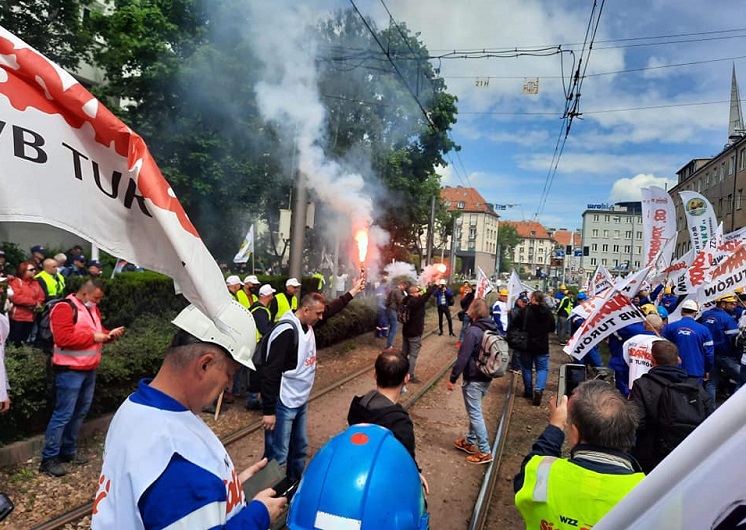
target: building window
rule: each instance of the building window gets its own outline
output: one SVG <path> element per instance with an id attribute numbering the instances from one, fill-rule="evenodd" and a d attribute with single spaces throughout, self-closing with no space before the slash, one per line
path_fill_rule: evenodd
<path id="1" fill-rule="evenodd" d="M 469 241 L 468 244 L 468 250 L 475 250 L 475 246 L 476 246 L 474 241 Z"/>
<path id="2" fill-rule="evenodd" d="M 735 155 L 731 155 L 729 159 L 728 174 L 728 175 L 732 175 L 735 171 L 736 159 Z"/>
<path id="3" fill-rule="evenodd" d="M 608 238 L 609 236 L 609 230 L 603 230 L 603 236 L 604 238 Z"/>
<path id="4" fill-rule="evenodd" d="M 697 192 L 700 193 L 701 191 L 701 186 L 702 182 L 701 179 L 699 180 L 697 180 Z"/>
<path id="5" fill-rule="evenodd" d="M 619 245 L 613 245 L 612 250 L 612 252 L 617 253 L 619 252 Z"/>
<path id="6" fill-rule="evenodd" d="M 632 235 L 632 231 L 625 231 L 625 238 L 627 239 L 631 239 Z"/>
<path id="7" fill-rule="evenodd" d="M 477 231 L 476 227 L 470 227 L 469 232 L 469 240 L 475 240 L 477 236 Z"/>
<path id="8" fill-rule="evenodd" d="M 636 237 L 637 239 L 641 239 L 642 237 L 642 233 L 641 231 L 637 231 L 636 233 Z"/>
<path id="9" fill-rule="evenodd" d="M 538 263 L 542 263 L 544 262 L 544 258 L 540 256 L 539 258 L 538 256 Z"/>
<path id="10" fill-rule="evenodd" d="M 601 259 L 601 265 L 606 266 L 608 264 L 608 260 L 604 258 L 605 259 Z"/>
<path id="11" fill-rule="evenodd" d="M 593 220 L 594 222 L 598 222 L 599 220 L 599 216 L 598 214 L 594 214 L 593 216 Z"/>
<path id="12" fill-rule="evenodd" d="M 596 266 L 597 264 L 597 260 L 596 258 L 592 258 L 591 257 L 590 262 L 592 266 Z"/>
<path id="13" fill-rule="evenodd" d="M 594 253 L 595 252 L 598 250 L 598 245 L 594 243 L 594 244 L 591 245 L 591 249 Z"/>
<path id="14" fill-rule="evenodd" d="M 717 212 L 717 214 L 718 216 L 722 215 L 723 209 L 723 200 L 721 197 L 718 201 Z"/>
<path id="15" fill-rule="evenodd" d="M 637 246 L 636 249 L 636 254 L 641 254 L 642 250 L 642 247 L 641 246 Z"/>
<path id="16" fill-rule="evenodd" d="M 727 212 L 729 214 L 733 213 L 732 207 L 733 203 L 732 201 L 733 197 L 732 194 L 729 194 L 727 198 L 727 206 L 726 204 Z"/>
<path id="17" fill-rule="evenodd" d="M 742 148 L 740 152 L 739 159 L 739 169 L 742 170 L 746 169 L 746 148 Z"/>
<path id="18" fill-rule="evenodd" d="M 470 225 L 472 226 L 476 226 L 477 224 L 478 218 L 477 214 L 470 214 Z"/>
<path id="19" fill-rule="evenodd" d="M 613 262 L 615 268 L 618 268 L 619 262 L 618 258 L 613 260 L 614 264 Z"/>
<path id="20" fill-rule="evenodd" d="M 629 253 L 631 250 L 631 246 L 629 245 L 625 245 L 624 247 L 624 251 L 625 253 Z"/>
<path id="21" fill-rule="evenodd" d="M 721 167 L 719 177 L 719 182 L 721 182 L 724 180 L 726 169 L 726 163 L 724 160 L 721 164 Z"/>
<path id="22" fill-rule="evenodd" d="M 705 190 L 709 187 L 710 181 L 710 173 L 708 172 L 706 172 L 704 178 L 704 186 Z"/>
<path id="23" fill-rule="evenodd" d="M 592 237 L 598 237 L 599 232 L 598 229 L 593 229 L 592 232 Z"/>
<path id="24" fill-rule="evenodd" d="M 605 215 L 605 222 L 608 222 L 606 223 L 610 222 L 610 215 Z"/>
<path id="25" fill-rule="evenodd" d="M 742 208 L 743 196 L 743 189 L 739 189 L 737 194 L 736 197 L 736 201 L 735 206 L 736 204 L 736 209 L 739 210 Z"/>
<path id="26" fill-rule="evenodd" d="M 602 252 L 608 252 L 608 244 L 603 244 L 602 247 Z"/>
<path id="27" fill-rule="evenodd" d="M 465 202 L 461 201 L 460 200 L 457 204 L 457 209 L 464 209 L 465 207 Z"/>
<path id="28" fill-rule="evenodd" d="M 620 231 L 618 230 L 614 230 L 614 238 L 617 239 L 620 237 Z"/>

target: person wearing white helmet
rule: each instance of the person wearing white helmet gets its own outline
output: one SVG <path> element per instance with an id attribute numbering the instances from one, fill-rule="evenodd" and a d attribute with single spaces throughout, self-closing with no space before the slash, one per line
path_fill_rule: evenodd
<path id="1" fill-rule="evenodd" d="M 258 279 L 256 275 L 249 275 L 244 278 L 242 288 L 247 298 L 249 303 L 248 307 L 250 308 L 257 302 L 259 297 L 257 293 L 261 283 Z"/>
<path id="2" fill-rule="evenodd" d="M 663 330 L 663 337 L 677 345 L 682 366 L 691 377 L 695 377 L 701 383 L 714 364 L 714 343 L 711 333 L 708 328 L 695 320 L 699 308 L 696 301 L 688 299 L 681 303 L 681 319 L 667 325 Z"/>
<path id="3" fill-rule="evenodd" d="M 219 315 L 221 328 L 194 306 L 185 308 L 172 322 L 179 328 L 165 354 L 163 364 L 154 379 L 140 381 L 138 388 L 120 407 L 112 420 L 105 442 L 102 468 L 93 510 L 92 525 L 93 530 L 110 529 L 183 528 L 198 529 L 230 527 L 263 530 L 278 518 L 287 500 L 273 497 L 274 490 L 265 489 L 247 504 L 241 484 L 267 464 L 264 459 L 241 473 L 236 471 L 230 457 L 218 438 L 199 416 L 202 407 L 211 403 L 231 381 L 235 372 L 242 365 L 252 367 L 251 358 L 256 342 L 256 329 L 249 310 L 232 300 Z"/>

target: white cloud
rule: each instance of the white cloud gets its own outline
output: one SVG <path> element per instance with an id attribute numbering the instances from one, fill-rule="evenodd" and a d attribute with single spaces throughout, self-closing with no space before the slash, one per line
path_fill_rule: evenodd
<path id="1" fill-rule="evenodd" d="M 678 164 L 675 158 L 668 155 L 652 154 L 639 154 L 635 155 L 599 152 L 595 153 L 565 153 L 561 158 L 557 169 L 558 173 L 569 175 L 570 179 L 574 177 L 581 182 L 590 175 L 611 175 L 628 174 L 641 171 L 646 171 L 654 173 L 662 173 L 671 172 L 672 168 L 678 169 L 683 163 Z M 519 168 L 534 171 L 548 171 L 552 158 L 551 153 L 526 156 L 516 161 Z"/>
<path id="2" fill-rule="evenodd" d="M 614 202 L 637 201 L 641 200 L 641 188 L 646 187 L 655 186 L 667 189 L 671 188 L 676 184 L 676 180 L 663 177 L 657 177 L 652 174 L 638 174 L 631 178 L 621 178 L 614 182 L 609 197 L 609 202 Z"/>

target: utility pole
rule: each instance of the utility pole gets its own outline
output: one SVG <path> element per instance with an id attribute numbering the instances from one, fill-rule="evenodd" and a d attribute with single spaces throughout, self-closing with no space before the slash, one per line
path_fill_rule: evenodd
<path id="1" fill-rule="evenodd" d="M 431 213 L 428 230 L 428 234 L 426 256 L 426 265 L 432 264 L 432 258 L 434 242 L 434 238 L 435 206 L 435 196 L 433 196 L 431 202 Z"/>
<path id="2" fill-rule="evenodd" d="M 301 171 L 296 171 L 292 212 L 292 218 L 290 238 L 289 276 L 301 279 L 302 273 L 303 250 L 304 246 L 307 202 L 307 192 L 305 175 Z M 299 292 L 298 296 L 299 300 L 301 295 Z"/>
<path id="3" fill-rule="evenodd" d="M 451 241 L 450 264 L 450 269 L 451 279 L 453 279 L 454 271 L 456 263 L 456 221 L 457 217 L 454 215 L 453 221 Z"/>

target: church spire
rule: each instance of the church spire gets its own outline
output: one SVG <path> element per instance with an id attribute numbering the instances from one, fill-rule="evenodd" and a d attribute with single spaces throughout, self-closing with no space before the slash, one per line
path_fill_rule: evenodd
<path id="1" fill-rule="evenodd" d="M 735 71 L 735 66 L 733 63 L 731 92 L 729 122 L 728 139 L 729 144 L 733 143 L 738 139 L 743 136 L 746 131 L 744 123 Z"/>

